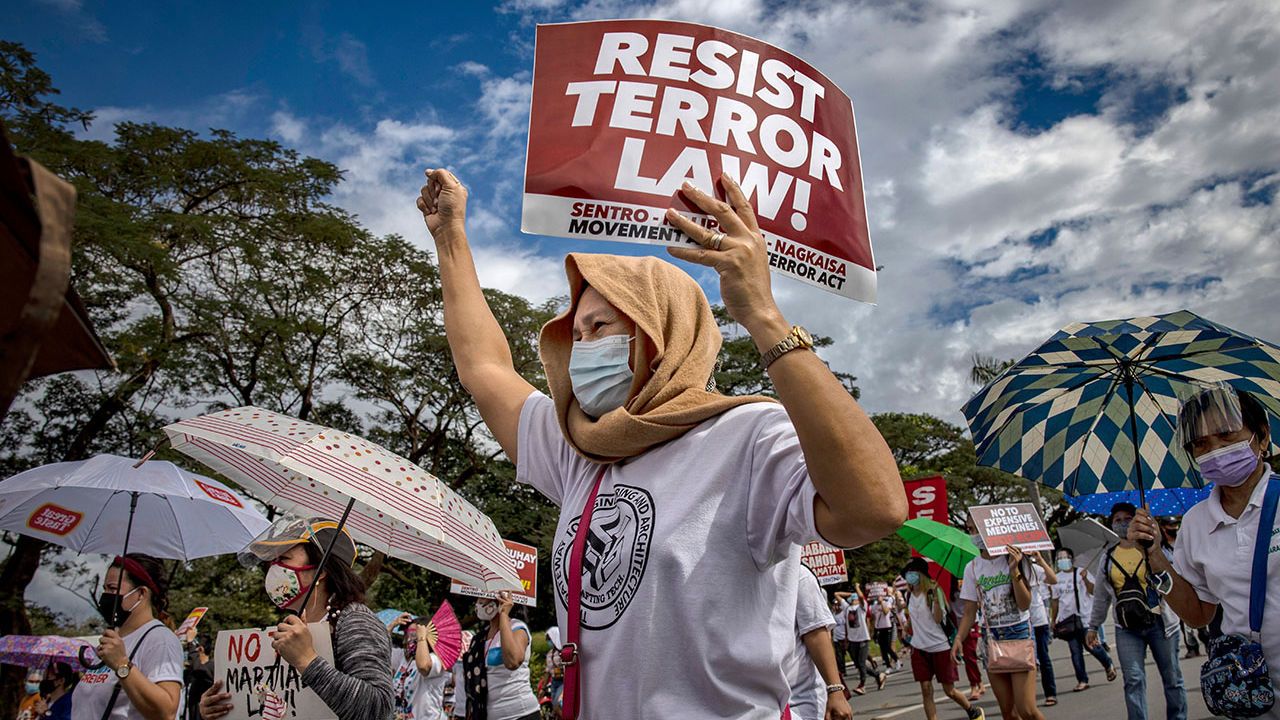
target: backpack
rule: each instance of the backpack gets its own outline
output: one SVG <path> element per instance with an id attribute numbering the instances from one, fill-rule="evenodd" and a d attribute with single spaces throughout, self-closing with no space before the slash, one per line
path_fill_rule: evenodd
<path id="1" fill-rule="evenodd" d="M 1123 566 L 1115 561 L 1113 555 L 1115 547 L 1107 551 L 1107 563 L 1119 570 L 1123 578 L 1122 586 L 1115 592 L 1116 606 L 1116 620 L 1121 627 L 1127 630 L 1138 632 L 1148 629 L 1161 620 L 1161 616 L 1151 610 L 1158 605 L 1150 602 L 1149 588 L 1144 588 L 1138 578 L 1136 567 L 1134 574 L 1128 573 Z M 1143 567 L 1148 562 L 1143 554 L 1138 567 Z M 1147 565 L 1147 574 L 1151 570 Z"/>

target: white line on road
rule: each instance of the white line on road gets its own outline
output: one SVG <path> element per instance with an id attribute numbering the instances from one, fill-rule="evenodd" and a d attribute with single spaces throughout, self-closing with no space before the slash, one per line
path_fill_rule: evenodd
<path id="1" fill-rule="evenodd" d="M 871 720 L 884 720 L 918 710 L 924 709 L 923 703 L 918 704 L 906 707 L 882 714 L 873 715 Z M 949 698 L 944 694 L 934 697 L 935 704 L 939 704 L 945 701 L 949 701 Z"/>

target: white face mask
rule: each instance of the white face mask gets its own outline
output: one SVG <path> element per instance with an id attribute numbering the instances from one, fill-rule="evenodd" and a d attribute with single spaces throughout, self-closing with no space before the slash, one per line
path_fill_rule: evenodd
<path id="1" fill-rule="evenodd" d="M 614 335 L 591 341 L 574 341 L 569 367 L 569 374 L 574 394 L 583 412 L 595 419 L 624 405 L 628 398 L 634 374 L 630 366 L 631 342 L 634 338 L 623 335 Z"/>
<path id="2" fill-rule="evenodd" d="M 498 613 L 497 606 L 492 603 L 477 603 L 476 608 L 476 614 L 479 620 L 486 622 L 492 620 Z"/>

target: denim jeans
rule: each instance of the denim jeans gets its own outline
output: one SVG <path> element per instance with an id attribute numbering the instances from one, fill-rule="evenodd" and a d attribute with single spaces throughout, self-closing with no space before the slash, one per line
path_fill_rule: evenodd
<path id="1" fill-rule="evenodd" d="M 1057 693 L 1054 672 L 1049 653 L 1049 646 L 1052 638 L 1049 624 L 1034 626 L 1034 632 L 1038 671 L 1039 673 L 1045 698 L 1056 697 Z"/>
<path id="2" fill-rule="evenodd" d="M 1095 648 L 1089 648 L 1085 643 L 1086 630 L 1081 629 L 1078 633 L 1068 638 L 1071 655 L 1071 659 L 1076 678 L 1079 683 L 1089 683 L 1088 676 L 1083 655 L 1086 650 L 1096 658 L 1102 665 L 1104 669 L 1112 667 L 1112 661 L 1106 650 L 1099 646 Z"/>
<path id="3" fill-rule="evenodd" d="M 1157 619 L 1155 626 L 1142 631 L 1132 631 L 1117 626 L 1115 641 L 1124 682 L 1125 701 L 1129 720 L 1146 720 L 1146 685 L 1145 662 L 1146 653 L 1149 648 L 1161 677 L 1165 698 L 1167 720 L 1187 720 L 1187 703 L 1184 685 L 1178 661 L 1178 635 L 1167 636 L 1162 622 Z"/>

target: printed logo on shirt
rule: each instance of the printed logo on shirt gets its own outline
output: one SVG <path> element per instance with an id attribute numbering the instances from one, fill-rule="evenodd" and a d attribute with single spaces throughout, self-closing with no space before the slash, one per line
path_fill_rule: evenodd
<path id="1" fill-rule="evenodd" d="M 980 587 L 985 591 L 989 591 L 998 586 L 1010 584 L 1010 577 L 1006 572 L 992 576 L 979 575 L 977 579 Z"/>
<path id="2" fill-rule="evenodd" d="M 624 613 L 639 587 L 645 572 L 653 533 L 655 509 L 651 494 L 645 489 L 618 484 L 611 493 L 597 496 L 584 551 L 582 571 L 582 628 L 600 630 L 612 626 Z M 552 571 L 559 603 L 567 607 L 569 554 L 580 520 L 580 515 L 571 521 L 564 536 L 558 540 L 552 559 Z"/>

